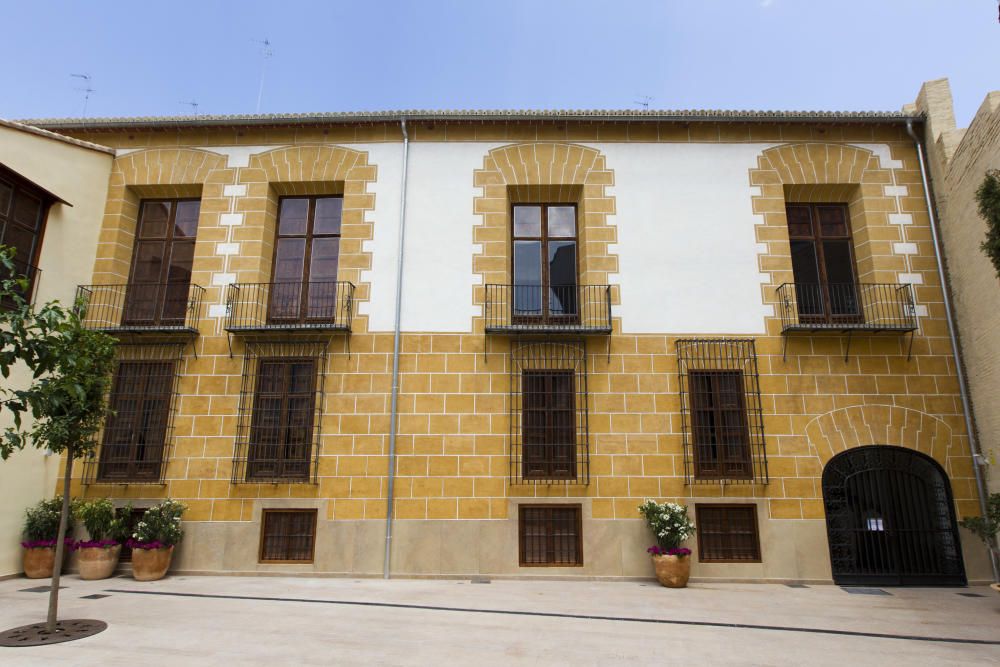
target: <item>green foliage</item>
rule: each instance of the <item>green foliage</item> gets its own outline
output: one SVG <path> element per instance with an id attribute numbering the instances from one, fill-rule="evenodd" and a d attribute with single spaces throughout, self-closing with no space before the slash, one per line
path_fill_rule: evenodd
<path id="1" fill-rule="evenodd" d="M 74 506 L 73 515 L 86 527 L 90 540 L 95 541 L 112 539 L 120 541 L 119 537 L 124 530 L 124 521 L 117 513 L 111 500 L 107 498 L 76 502 Z"/>
<path id="2" fill-rule="evenodd" d="M 972 532 L 984 542 L 989 548 L 993 548 L 993 542 L 1000 531 L 1000 493 L 992 493 L 987 502 L 987 517 L 968 517 L 961 520 L 959 524 Z"/>
<path id="3" fill-rule="evenodd" d="M 999 278 L 1000 276 L 1000 170 L 990 170 L 986 174 L 976 193 L 979 214 L 987 222 L 987 235 L 981 246 L 982 251 L 990 258 Z"/>
<path id="4" fill-rule="evenodd" d="M 0 387 L 0 409 L 5 408 L 13 414 L 14 427 L 6 430 L 0 440 L 0 458 L 6 459 L 14 452 L 29 445 L 78 458 L 94 450 L 94 437 L 100 428 L 107 411 L 106 398 L 114 365 L 115 343 L 113 338 L 103 333 L 87 330 L 80 319 L 79 309 L 68 309 L 55 302 L 47 303 L 37 311 L 21 297 L 23 282 L 15 277 L 11 250 L 0 247 L 0 272 L 9 275 L 0 281 L 0 299 L 14 303 L 12 308 L 0 311 L 0 374 L 6 379 L 16 362 L 23 362 L 32 373 L 33 380 L 27 388 Z M 27 431 L 23 430 L 22 417 L 26 413 L 35 419 Z"/>
<path id="5" fill-rule="evenodd" d="M 56 497 L 51 499 L 44 499 L 26 510 L 23 535 L 26 541 L 49 541 L 57 539 L 62 505 L 62 497 Z M 67 534 L 72 533 L 72 521 L 67 525 Z"/>
<path id="6" fill-rule="evenodd" d="M 639 512 L 646 520 L 656 539 L 658 546 L 667 550 L 679 547 L 681 543 L 693 536 L 695 532 L 695 525 L 688 515 L 688 508 L 683 505 L 668 502 L 659 503 L 647 498 L 638 508 Z"/>
<path id="7" fill-rule="evenodd" d="M 159 542 L 166 546 L 176 545 L 181 541 L 183 534 L 181 527 L 181 516 L 186 509 L 185 505 L 168 498 L 158 505 L 154 505 L 147 510 L 142 518 L 136 525 L 133 537 L 137 541 L 145 543 L 152 542 Z"/>
<path id="8" fill-rule="evenodd" d="M 133 508 L 131 500 L 123 506 L 118 508 L 115 515 L 115 522 L 113 526 L 113 530 L 109 537 L 117 541 L 123 545 L 132 537 L 132 533 L 130 523 L 130 518 L 132 514 Z"/>

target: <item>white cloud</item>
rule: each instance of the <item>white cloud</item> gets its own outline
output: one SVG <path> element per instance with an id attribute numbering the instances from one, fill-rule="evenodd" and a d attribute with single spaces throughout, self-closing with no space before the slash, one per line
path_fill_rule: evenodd
<path id="1" fill-rule="evenodd" d="M 760 0 L 759 6 L 764 9 L 768 8 L 773 5 L 774 1 L 775 0 Z"/>

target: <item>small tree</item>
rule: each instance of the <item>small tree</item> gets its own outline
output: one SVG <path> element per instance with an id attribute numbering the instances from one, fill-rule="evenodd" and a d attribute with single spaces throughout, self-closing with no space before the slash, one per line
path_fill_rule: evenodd
<path id="1" fill-rule="evenodd" d="M 1000 493 L 992 493 L 987 502 L 987 515 L 983 517 L 965 517 L 958 523 L 972 532 L 983 541 L 987 548 L 1000 556 L 1000 551 L 996 546 L 996 539 L 1000 529 Z"/>
<path id="2" fill-rule="evenodd" d="M 1000 170 L 989 170 L 976 192 L 979 214 L 987 222 L 987 235 L 981 246 L 982 251 L 990 258 L 999 278 L 1000 276 Z"/>
<path id="3" fill-rule="evenodd" d="M 17 276 L 13 263 L 13 252 L 7 248 L 0 247 L 0 302 L 10 306 L 0 310 L 0 374 L 7 379 L 12 367 L 21 361 L 32 373 L 30 386 L 17 388 L 0 387 L 0 410 L 5 409 L 13 414 L 14 427 L 6 429 L 0 442 L 0 459 L 6 459 L 14 452 L 30 446 L 66 455 L 59 535 L 65 535 L 70 513 L 70 484 L 74 460 L 90 453 L 95 446 L 95 437 L 106 415 L 106 399 L 114 362 L 115 341 L 109 335 L 85 329 L 78 308 L 65 308 L 57 302 L 47 303 L 36 311 L 26 300 L 27 281 Z M 56 551 L 46 626 L 49 633 L 56 630 L 59 584 L 65 547 L 63 539 L 56 541 Z M 34 419 L 26 430 L 21 418 L 27 414 Z"/>

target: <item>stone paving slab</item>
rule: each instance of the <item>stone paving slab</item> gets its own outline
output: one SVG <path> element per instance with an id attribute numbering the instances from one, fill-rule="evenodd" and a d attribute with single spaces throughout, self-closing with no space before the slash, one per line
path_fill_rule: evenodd
<path id="1" fill-rule="evenodd" d="M 458 580 L 404 580 L 178 576 L 147 584 L 123 577 L 87 582 L 70 575 L 61 594 L 61 618 L 86 617 L 107 620 L 110 628 L 99 635 L 72 643 L 36 648 L 0 649 L 0 665 L 215 665 L 230 662 L 241 664 L 372 665 L 605 665 L 626 662 L 640 665 L 673 663 L 770 665 L 963 664 L 1000 665 L 1000 596 L 986 587 L 923 589 L 883 589 L 891 595 L 853 595 L 833 585 L 799 588 L 762 584 L 696 584 L 682 590 L 665 590 L 654 583 L 499 580 L 487 584 Z M 46 595 L 24 591 L 27 579 L 0 581 L 0 630 L 37 621 L 44 616 Z"/>

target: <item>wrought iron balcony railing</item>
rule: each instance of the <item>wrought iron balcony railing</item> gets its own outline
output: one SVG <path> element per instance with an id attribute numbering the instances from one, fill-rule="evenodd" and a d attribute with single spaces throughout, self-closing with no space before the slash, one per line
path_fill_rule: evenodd
<path id="1" fill-rule="evenodd" d="M 198 319 L 205 290 L 203 286 L 182 282 L 171 283 L 141 283 L 94 285 L 82 285 L 77 287 L 77 302 L 80 306 L 84 327 L 114 334 L 145 333 L 171 333 L 198 334 Z"/>
<path id="2" fill-rule="evenodd" d="M 610 334 L 612 330 L 610 285 L 579 285 L 555 286 L 487 284 L 485 296 L 486 333 L 509 333 L 514 334 L 533 333 Z"/>
<path id="3" fill-rule="evenodd" d="M 801 331 L 866 332 L 912 332 L 918 327 L 912 290 L 910 284 L 860 283 L 834 284 L 786 283 L 777 288 L 782 326 L 782 333 Z"/>
<path id="4" fill-rule="evenodd" d="M 21 295 L 29 304 L 34 302 L 35 295 L 39 281 L 42 272 L 40 268 L 22 261 L 15 259 L 13 261 L 15 276 L 16 279 L 27 281 L 26 289 L 21 290 Z M 16 305 L 14 299 L 0 299 L 0 308 L 12 308 Z M 0 269 L 0 279 L 6 280 L 11 277 L 2 266 Z"/>
<path id="5" fill-rule="evenodd" d="M 349 332 L 351 328 L 355 285 L 346 281 L 325 281 L 321 282 L 237 283 L 228 286 L 226 330 L 233 333 L 247 333 L 280 330 L 294 330 L 315 331 L 320 330 Z"/>

